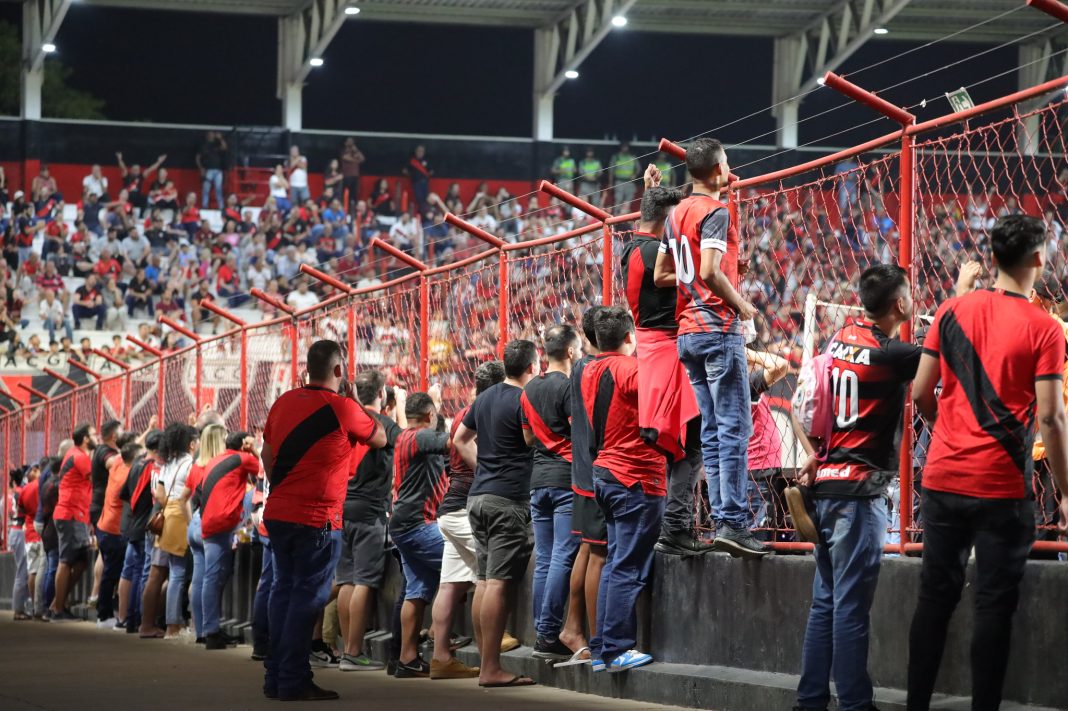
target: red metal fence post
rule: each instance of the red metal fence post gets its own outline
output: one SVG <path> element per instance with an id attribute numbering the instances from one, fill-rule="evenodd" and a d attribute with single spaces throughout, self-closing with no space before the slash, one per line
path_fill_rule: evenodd
<path id="1" fill-rule="evenodd" d="M 429 278 L 424 272 L 420 277 L 419 295 L 420 301 L 420 315 L 419 338 L 420 342 L 419 361 L 420 389 L 425 392 L 429 386 Z"/>
<path id="2" fill-rule="evenodd" d="M 611 227 L 606 223 L 603 228 L 602 282 L 602 304 L 605 306 L 611 306 L 613 302 L 613 286 L 614 268 L 613 245 L 613 232 Z"/>
<path id="3" fill-rule="evenodd" d="M 900 181 L 899 189 L 900 205 L 898 222 L 899 240 L 899 265 L 908 272 L 910 288 L 914 293 L 915 275 L 913 232 L 914 220 L 915 156 L 912 136 L 905 132 L 902 137 L 899 165 Z M 901 553 L 909 540 L 909 532 L 913 524 L 913 481 L 914 413 L 910 384 L 905 401 L 899 468 L 899 516 Z M 914 342 L 914 322 L 910 320 L 901 326 L 901 340 L 907 343 Z"/>
<path id="4" fill-rule="evenodd" d="M 504 350 L 508 341 L 508 329 L 510 302 L 509 285 L 509 258 L 507 250 L 501 249 L 499 253 L 499 291 L 499 329 L 498 358 L 504 359 Z"/>

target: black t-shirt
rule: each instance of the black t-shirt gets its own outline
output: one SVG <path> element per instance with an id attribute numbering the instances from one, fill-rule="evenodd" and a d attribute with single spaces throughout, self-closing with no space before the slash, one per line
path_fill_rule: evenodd
<path id="1" fill-rule="evenodd" d="M 220 145 L 217 141 L 211 141 L 206 143 L 201 147 L 200 154 L 200 163 L 205 170 L 221 170 L 223 167 L 223 157 L 224 153 Z"/>
<path id="2" fill-rule="evenodd" d="M 571 483 L 571 390 L 569 376 L 557 371 L 534 378 L 525 388 L 522 400 L 524 429 L 529 429 L 535 436 L 533 468 L 530 489 L 549 487 L 570 489 Z"/>
<path id="3" fill-rule="evenodd" d="M 379 413 L 367 411 L 383 429 L 386 435 L 387 443 L 383 448 L 368 450 L 361 460 L 353 477 L 349 479 L 345 501 L 343 505 L 343 517 L 345 521 L 360 523 L 370 523 L 384 519 L 390 500 L 393 470 L 394 447 L 398 437 L 403 431 L 393 419 Z"/>
<path id="4" fill-rule="evenodd" d="M 457 450 L 453 448 L 450 452 L 448 460 L 448 474 L 449 480 L 448 489 L 438 509 L 438 517 L 465 509 L 474 474 L 470 467 L 465 463 Z M 450 438 L 454 438 L 456 431 L 470 408 L 466 406 L 453 420 L 450 431 Z"/>
<path id="5" fill-rule="evenodd" d="M 624 245 L 621 262 L 626 288 L 626 296 L 636 327 L 658 329 L 676 332 L 679 328 L 675 316 L 678 295 L 676 287 L 656 287 L 654 279 L 654 270 L 661 241 L 654 236 L 636 232 L 633 238 Z"/>
<path id="6" fill-rule="evenodd" d="M 150 228 L 145 230 L 144 234 L 153 248 L 160 248 L 165 247 L 168 242 L 172 240 L 168 239 L 168 234 L 164 229 Z"/>
<path id="7" fill-rule="evenodd" d="M 50 551 L 58 549 L 58 535 L 55 527 L 53 515 L 54 509 L 58 502 L 59 490 L 58 476 L 50 471 L 41 474 L 39 488 L 39 513 L 43 512 L 44 528 L 42 535 L 43 550 Z"/>
<path id="8" fill-rule="evenodd" d="M 109 475 L 107 464 L 111 457 L 118 455 L 118 450 L 106 444 L 101 444 L 96 447 L 91 458 L 91 471 L 92 495 L 89 513 L 90 522 L 95 526 L 101 514 L 104 504 Z"/>
<path id="9" fill-rule="evenodd" d="M 590 445 L 592 430 L 582 399 L 581 388 L 582 375 L 586 365 L 595 359 L 593 355 L 586 355 L 574 364 L 570 378 L 571 411 L 572 415 L 571 426 L 572 455 L 571 472 L 573 489 L 593 497 L 593 462 L 590 453 Z"/>
<path id="10" fill-rule="evenodd" d="M 528 502 L 534 450 L 527 447 L 522 430 L 521 388 L 505 383 L 497 383 L 479 395 L 463 419 L 464 426 L 477 433 L 477 463 L 470 495 L 492 494 L 519 502 Z"/>
<path id="11" fill-rule="evenodd" d="M 396 440 L 394 462 L 393 511 L 390 521 L 390 530 L 400 532 L 434 522 L 437 516 L 437 511 L 448 485 L 445 472 L 445 459 L 449 437 L 443 432 L 425 428 L 404 430 Z"/>
<path id="12" fill-rule="evenodd" d="M 141 456 L 132 465 L 126 481 L 119 492 L 119 497 L 124 503 L 121 528 L 122 534 L 129 541 L 143 540 L 154 504 L 151 479 L 154 461 Z"/>

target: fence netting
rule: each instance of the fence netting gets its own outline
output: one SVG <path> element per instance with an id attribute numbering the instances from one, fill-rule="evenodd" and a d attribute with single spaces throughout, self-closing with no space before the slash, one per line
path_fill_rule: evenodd
<path id="1" fill-rule="evenodd" d="M 76 425 L 74 418 L 76 414 L 76 403 L 79 393 L 72 391 L 68 391 L 57 396 L 50 400 L 49 426 L 50 430 L 49 443 L 49 451 L 44 453 L 48 456 L 54 455 L 58 448 L 59 443 L 70 437 L 72 432 Z"/>
<path id="2" fill-rule="evenodd" d="M 47 421 L 46 402 L 39 401 L 30 407 L 26 413 L 24 423 L 24 438 L 25 444 L 24 463 L 39 461 L 44 455 L 46 449 L 45 445 Z"/>
<path id="3" fill-rule="evenodd" d="M 247 337 L 246 363 L 248 390 L 242 395 L 248 399 L 248 426 L 252 429 L 262 428 L 266 421 L 270 406 L 279 395 L 292 387 L 294 383 L 292 376 L 292 327 L 288 321 L 248 329 Z"/>
<path id="4" fill-rule="evenodd" d="M 153 415 L 159 415 L 159 368 L 158 361 L 154 361 L 130 371 L 130 392 L 129 405 L 130 409 L 129 426 L 130 431 L 140 432 L 146 430 Z"/>
<path id="5" fill-rule="evenodd" d="M 354 345 L 355 353 L 350 355 L 355 361 L 357 372 L 371 368 L 383 371 L 389 385 L 400 387 L 409 392 L 420 390 L 419 372 L 420 324 L 420 289 L 418 279 L 413 279 L 368 296 L 356 298 L 353 306 L 355 326 Z M 338 316 L 344 323 L 344 315 Z"/>
<path id="6" fill-rule="evenodd" d="M 241 335 L 236 331 L 230 334 L 203 341 L 200 346 L 201 360 L 201 384 L 197 411 L 209 406 L 221 414 L 228 429 L 234 431 L 241 429 L 240 408 L 243 396 L 241 389 Z"/>

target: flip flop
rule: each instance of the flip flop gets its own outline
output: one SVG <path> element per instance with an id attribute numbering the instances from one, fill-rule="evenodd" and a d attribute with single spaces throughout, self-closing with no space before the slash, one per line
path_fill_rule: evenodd
<path id="1" fill-rule="evenodd" d="M 499 688 L 512 687 L 531 686 L 537 684 L 532 679 L 518 675 L 515 675 L 512 679 L 506 682 L 484 683 L 479 683 L 479 686 L 483 688 Z"/>
<path id="2" fill-rule="evenodd" d="M 139 639 L 161 639 L 165 637 L 165 633 L 158 631 L 148 634 L 139 634 Z"/>
<path id="3" fill-rule="evenodd" d="M 589 656 L 583 657 L 581 655 L 585 652 L 588 656 L 590 651 L 588 647 L 582 647 L 574 653 L 570 659 L 553 664 L 553 668 L 560 668 L 579 665 L 591 664 L 593 659 Z"/>

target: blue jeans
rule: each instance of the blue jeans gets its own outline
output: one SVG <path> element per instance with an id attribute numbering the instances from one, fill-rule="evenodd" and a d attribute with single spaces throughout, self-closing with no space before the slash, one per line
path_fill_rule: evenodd
<path id="1" fill-rule="evenodd" d="M 50 318 L 45 320 L 45 324 L 49 334 L 49 342 L 56 341 L 55 334 L 57 328 L 62 328 L 64 331 L 66 336 L 73 341 L 73 331 L 70 319 L 65 317 L 58 326 L 53 319 Z"/>
<path id="2" fill-rule="evenodd" d="M 274 561 L 274 577 L 269 603 L 270 646 L 265 665 L 264 692 L 277 693 L 280 698 L 296 696 L 312 682 L 313 676 L 309 662 L 313 630 L 317 618 L 329 599 L 335 569 L 341 547 L 341 531 L 268 519 L 266 526 L 270 537 Z"/>
<path id="3" fill-rule="evenodd" d="M 830 701 L 829 683 L 833 673 L 840 711 L 868 711 L 873 701 L 873 687 L 868 671 L 870 609 L 877 584 L 887 527 L 887 509 L 884 497 L 871 498 L 816 498 L 814 522 L 820 535 L 820 542 L 815 548 L 816 571 L 813 584 L 813 599 L 804 640 L 801 676 L 797 693 L 798 706 L 805 709 L 826 709 Z"/>
<path id="4" fill-rule="evenodd" d="M 290 196 L 293 207 L 302 207 L 310 198 L 309 187 L 290 187 Z"/>
<path id="5" fill-rule="evenodd" d="M 202 190 L 202 208 L 207 210 L 209 203 L 209 195 L 213 187 L 217 203 L 217 207 L 221 210 L 224 204 L 222 185 L 223 181 L 223 172 L 219 169 L 209 169 L 204 172 Z"/>
<path id="6" fill-rule="evenodd" d="M 58 548 L 54 549 L 46 550 L 46 570 L 44 582 L 44 604 L 45 608 L 49 607 L 53 601 L 55 594 L 55 579 L 59 562 L 59 555 Z"/>
<path id="7" fill-rule="evenodd" d="M 435 522 L 415 527 L 401 532 L 391 532 L 391 537 L 401 556 L 402 566 L 405 578 L 405 600 L 423 600 L 431 603 L 439 585 L 444 543 L 438 524 Z"/>
<path id="8" fill-rule="evenodd" d="M 145 553 L 144 538 L 139 540 L 127 542 L 123 569 L 120 578 L 129 581 L 131 585 L 127 624 L 139 624 L 140 620 L 141 602 L 144 581 L 143 574 Z"/>
<path id="9" fill-rule="evenodd" d="M 569 489 L 546 487 L 532 490 L 530 500 L 534 540 L 535 567 L 533 581 L 532 605 L 536 631 L 539 636 L 552 640 L 558 638 L 570 589 L 570 574 L 580 541 L 579 537 L 572 533 L 572 512 L 573 492 Z"/>
<path id="10" fill-rule="evenodd" d="M 204 538 L 203 544 L 204 568 L 202 583 L 201 603 L 203 612 L 202 627 L 204 636 L 220 632 L 221 600 L 223 590 L 231 574 L 233 565 L 232 530 Z"/>
<path id="11" fill-rule="evenodd" d="M 715 522 L 737 529 L 750 528 L 752 519 L 747 500 L 748 478 L 748 442 L 752 432 L 751 408 L 743 336 L 739 334 L 707 333 L 681 334 L 678 339 L 678 350 L 681 361 L 688 373 L 702 416 L 701 441 L 711 509 Z"/>
<path id="12" fill-rule="evenodd" d="M 205 569 L 205 548 L 201 533 L 201 516 L 199 510 L 193 514 L 188 527 L 187 538 L 193 562 L 193 566 L 190 581 L 189 600 L 197 639 L 206 634 L 204 622 L 205 616 L 202 592 Z"/>
<path id="13" fill-rule="evenodd" d="M 614 480 L 594 479 L 596 499 L 605 515 L 608 534 L 607 558 L 603 570 L 598 594 L 597 621 L 598 634 L 589 642 L 593 659 L 601 659 L 607 664 L 635 646 L 637 630 L 636 605 L 637 599 L 647 582 L 653 559 L 654 546 L 659 536 L 665 504 L 665 497 L 646 495 L 638 483 L 628 489 Z"/>
<path id="14" fill-rule="evenodd" d="M 14 585 L 12 594 L 13 610 L 16 614 L 25 614 L 30 612 L 29 605 L 28 571 L 24 529 L 20 527 L 16 528 L 12 526 L 9 530 L 9 549 L 14 553 L 15 567 Z"/>
<path id="15" fill-rule="evenodd" d="M 169 572 L 165 611 L 166 625 L 184 625 L 182 598 L 187 577 L 187 563 L 185 555 L 168 554 L 168 562 Z"/>
<path id="16" fill-rule="evenodd" d="M 126 544 L 125 539 L 121 536 L 98 530 L 96 536 L 99 550 L 103 560 L 103 571 L 101 576 L 97 607 L 97 616 L 99 620 L 105 620 L 115 617 L 115 606 L 114 602 L 115 592 L 124 565 Z"/>
<path id="17" fill-rule="evenodd" d="M 254 599 L 252 624 L 254 649 L 265 649 L 269 643 L 269 602 L 274 576 L 273 556 L 269 539 L 261 536 L 262 550 L 262 556 L 261 571 Z"/>

